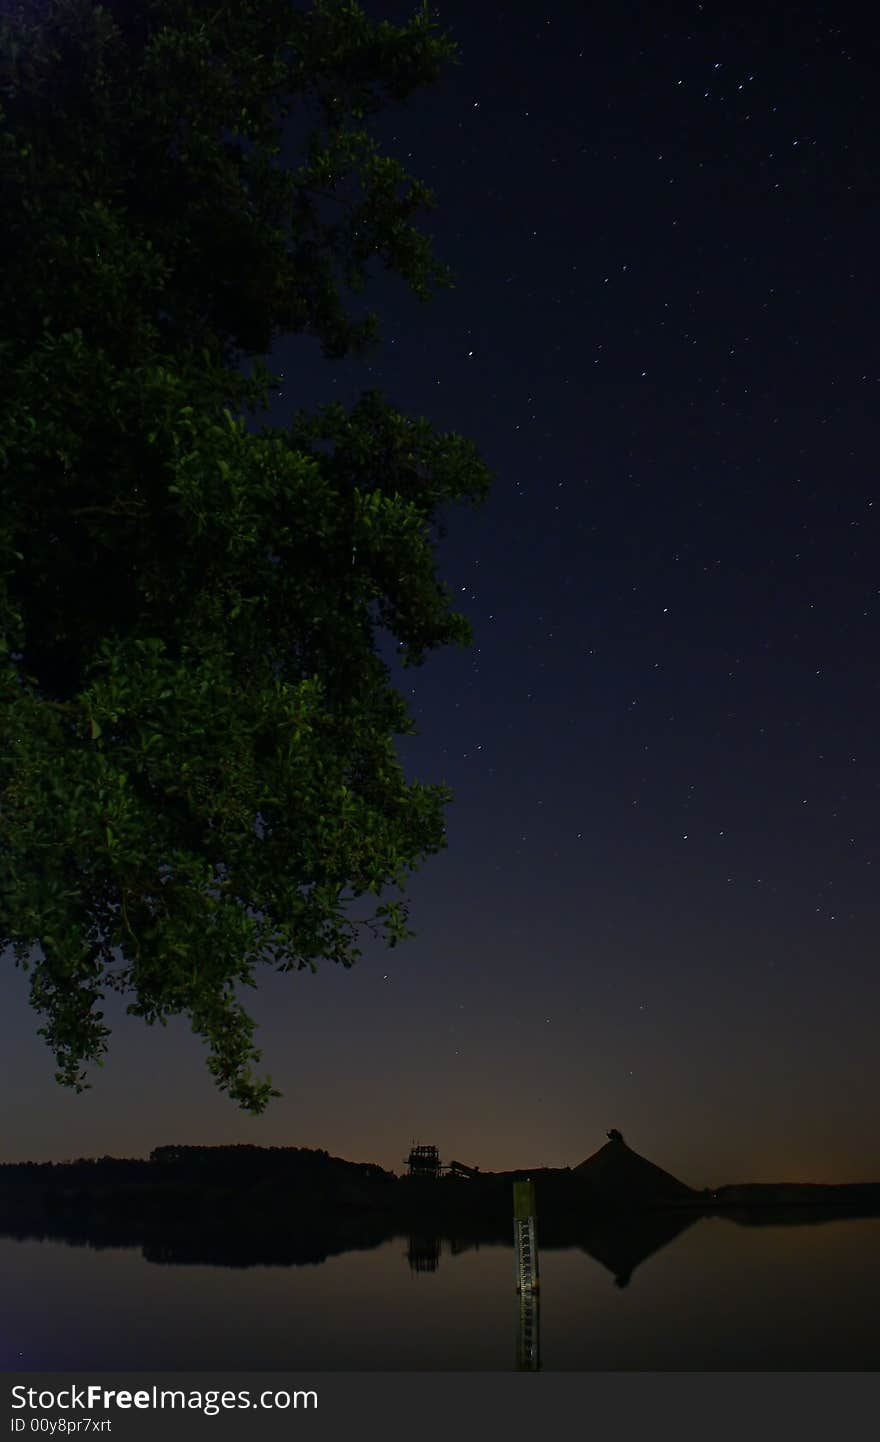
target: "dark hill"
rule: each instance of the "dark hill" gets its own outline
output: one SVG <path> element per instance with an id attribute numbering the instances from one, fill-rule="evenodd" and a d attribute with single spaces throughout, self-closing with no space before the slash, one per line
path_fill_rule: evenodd
<path id="1" fill-rule="evenodd" d="M 619 1137 L 611 1140 L 595 1153 L 573 1169 L 572 1173 L 587 1193 L 590 1200 L 603 1203 L 649 1205 L 655 1202 L 695 1199 L 700 1194 L 634 1151 Z"/>

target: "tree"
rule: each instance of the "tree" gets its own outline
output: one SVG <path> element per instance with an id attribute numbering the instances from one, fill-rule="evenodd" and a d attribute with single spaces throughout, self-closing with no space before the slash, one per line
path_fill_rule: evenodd
<path id="1" fill-rule="evenodd" d="M 408 935 L 406 902 L 386 900 L 364 921 L 347 915 L 352 898 L 381 895 L 443 846 L 448 787 L 404 782 L 393 739 L 415 727 L 376 649 L 377 627 L 391 632 L 404 665 L 419 665 L 431 648 L 473 640 L 435 566 L 444 504 L 483 501 L 491 478 L 472 442 L 403 416 L 371 390 L 347 414 L 338 404 L 296 415 L 288 429 L 247 433 L 239 410 L 266 410 L 275 378 L 258 359 L 245 377 L 240 362 L 266 353 L 281 333 L 312 335 L 329 358 L 364 352 L 378 339 L 377 318 L 349 313 L 375 257 L 425 299 L 451 279 L 412 220 L 434 197 L 369 137 L 368 118 L 435 79 L 456 51 L 422 6 L 404 27 L 369 21 L 354 0 L 319 0 L 304 11 L 283 0 L 28 0 L 5 10 L 0 35 L 0 943 L 30 975 L 30 994 L 62 1083 L 81 1091 L 108 1046 L 101 1001 L 113 989 L 150 1025 L 183 1014 L 206 1044 L 217 1085 L 253 1114 L 279 1092 L 255 1074 L 254 1024 L 240 1001 L 262 964 L 286 971 L 357 960 L 361 925 L 393 945 Z M 279 161 L 282 122 L 299 103 L 313 120 L 298 169 Z"/>

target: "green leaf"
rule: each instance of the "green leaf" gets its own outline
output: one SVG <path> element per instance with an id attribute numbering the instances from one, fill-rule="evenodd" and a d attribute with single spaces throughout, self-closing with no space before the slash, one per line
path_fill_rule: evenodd
<path id="1" fill-rule="evenodd" d="M 255 1073 L 254 1024 L 234 999 L 267 957 L 284 972 L 356 962 L 358 926 L 343 914 L 342 892 L 379 894 L 443 847 L 447 788 L 405 781 L 394 744 L 413 724 L 374 642 L 377 611 L 408 665 L 469 635 L 436 573 L 431 531 L 456 501 L 483 499 L 490 479 L 472 444 L 401 416 L 373 389 L 348 409 L 338 402 L 257 435 L 250 419 L 282 383 L 261 361 L 246 375 L 236 357 L 266 355 L 283 335 L 310 335 L 329 357 L 361 356 L 378 340 L 378 324 L 344 288 L 376 254 L 420 297 L 434 292 L 447 274 L 414 221 L 430 193 L 354 122 L 436 79 L 455 50 L 423 9 L 402 25 L 370 19 L 354 1 L 311 7 L 247 0 L 221 7 L 168 6 L 167 0 L 138 0 L 136 25 L 119 25 L 87 0 L 43 5 L 6 7 L 0 29 L 0 71 L 14 83 L 14 117 L 1 111 L 9 183 L 3 218 L 17 242 L 6 250 L 0 312 L 4 415 L 0 469 L 0 552 L 18 562 L 15 587 L 1 593 L 4 685 L 0 699 L 0 912 L 17 961 L 34 952 L 32 999 L 63 1084 L 79 1091 L 107 1048 L 107 1025 L 97 1011 L 102 985 L 122 992 L 129 1010 L 150 1025 L 183 1015 L 204 1043 L 217 1085 L 241 1108 L 259 1115 L 276 1091 Z M 280 93 L 295 104 L 314 87 L 338 100 L 294 163 L 282 166 Z M 320 220 L 314 193 L 319 171 L 336 192 L 334 226 Z M 400 912 L 389 911 L 384 927 L 392 945 L 407 935 Z M 248 156 L 224 141 L 247 116 Z M 32 184 L 35 156 L 47 183 Z"/>

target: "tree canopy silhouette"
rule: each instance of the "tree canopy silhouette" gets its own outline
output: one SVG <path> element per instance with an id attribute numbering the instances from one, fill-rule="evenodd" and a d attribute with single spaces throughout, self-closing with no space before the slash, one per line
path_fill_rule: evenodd
<path id="1" fill-rule="evenodd" d="M 444 503 L 483 501 L 491 478 L 473 443 L 402 415 L 371 390 L 348 413 L 338 404 L 296 414 L 286 428 L 247 432 L 241 413 L 267 409 L 274 378 L 260 359 L 283 333 L 313 336 L 327 358 L 363 353 L 379 338 L 376 317 L 356 318 L 351 305 L 376 259 L 425 300 L 451 277 L 412 218 L 434 198 L 369 136 L 369 117 L 436 79 L 456 51 L 422 6 L 405 26 L 371 22 L 353 0 L 320 0 L 303 10 L 284 0 L 32 0 L 3 8 L 0 47 L 0 942 L 30 974 L 30 994 L 62 1083 L 81 1091 L 108 1046 L 101 1001 L 115 989 L 148 1024 L 182 1014 L 206 1044 L 217 1085 L 254 1114 L 279 1092 L 255 1073 L 254 1023 L 240 1001 L 262 964 L 286 971 L 356 961 L 361 925 L 393 945 L 410 933 L 405 901 L 383 901 L 365 921 L 347 914 L 351 899 L 403 886 L 406 873 L 443 847 L 448 787 L 404 782 L 393 739 L 415 728 L 375 644 L 379 627 L 392 634 L 404 665 L 420 665 L 430 648 L 473 640 L 435 566 Z M 311 124 L 296 167 L 281 162 L 282 124 L 298 105 Z"/>

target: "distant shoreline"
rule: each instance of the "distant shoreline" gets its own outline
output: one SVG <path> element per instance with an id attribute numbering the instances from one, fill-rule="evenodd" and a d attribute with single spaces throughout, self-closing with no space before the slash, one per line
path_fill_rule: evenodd
<path id="1" fill-rule="evenodd" d="M 152 1161 L 112 1159 L 64 1164 L 0 1164 L 0 1238 L 92 1248 L 134 1248 L 152 1265 L 311 1266 L 346 1252 L 374 1249 L 396 1238 L 406 1238 L 413 1267 L 435 1266 L 440 1238 L 447 1237 L 454 1252 L 484 1245 L 513 1247 L 512 1181 L 528 1172 L 412 1178 L 298 1149 L 193 1149 Z M 579 1170 L 533 1171 L 539 1248 L 584 1250 L 612 1271 L 622 1287 L 642 1261 L 703 1220 L 745 1228 L 807 1226 L 880 1217 L 880 1184 L 752 1184 L 696 1192 L 648 1164 L 635 1166 L 623 1151 L 624 1168 L 597 1180 Z M 669 1189 L 666 1195 L 639 1190 L 639 1184 Z"/>
<path id="2" fill-rule="evenodd" d="M 654 1190 L 636 1186 L 626 1176 L 598 1181 L 578 1170 L 548 1169 L 426 1178 L 399 1177 L 373 1164 L 352 1163 L 325 1153 L 293 1148 L 159 1148 L 150 1160 L 110 1158 L 59 1163 L 0 1163 L 0 1230 L 32 1220 L 51 1228 L 53 1223 L 72 1218 L 191 1224 L 198 1218 L 228 1218 L 230 1225 L 256 1220 L 273 1227 L 294 1216 L 339 1222 L 357 1218 L 406 1227 L 479 1224 L 508 1229 L 512 1215 L 512 1182 L 530 1175 L 535 1185 L 537 1218 L 563 1223 L 662 1213 L 697 1215 L 801 1209 L 880 1215 L 880 1184 L 747 1183 L 697 1191 L 671 1179 L 664 1194 L 664 1173 L 651 1167 Z"/>

